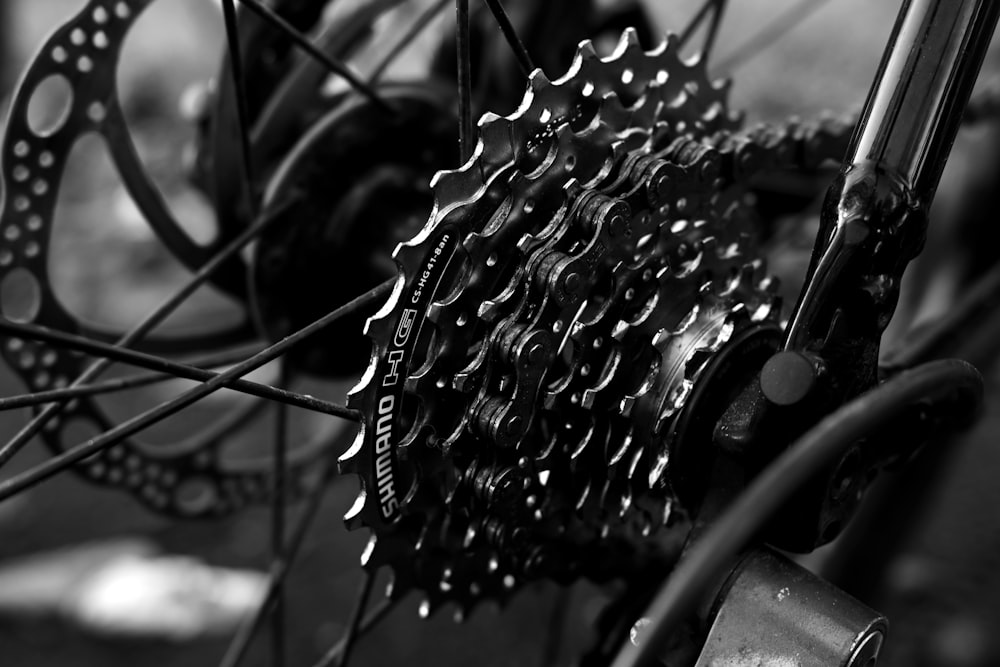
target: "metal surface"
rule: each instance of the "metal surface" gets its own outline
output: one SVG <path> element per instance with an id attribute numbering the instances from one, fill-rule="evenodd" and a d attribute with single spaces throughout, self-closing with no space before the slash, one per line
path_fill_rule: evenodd
<path id="1" fill-rule="evenodd" d="M 607 578 L 648 558 L 669 560 L 687 523 L 669 478 L 675 432 L 713 357 L 748 329 L 775 328 L 777 299 L 752 242 L 754 217 L 746 196 L 750 178 L 772 167 L 795 168 L 846 146 L 845 126 L 834 123 L 760 127 L 738 132 L 725 106 L 725 91 L 709 84 L 701 64 L 680 61 L 673 40 L 645 53 L 628 31 L 612 56 L 601 60 L 585 42 L 568 74 L 553 82 L 536 72 L 517 115 L 484 119 L 475 159 L 458 171 L 440 173 L 434 184 L 435 212 L 417 237 L 396 250 L 402 273 L 390 301 L 367 326 L 377 353 L 349 402 L 366 416 L 362 434 L 343 460 L 344 471 L 360 474 L 364 490 L 348 518 L 351 525 L 366 525 L 376 533 L 365 555 L 366 566 L 391 565 L 396 578 L 393 596 L 415 588 L 426 594 L 425 613 L 449 601 L 464 609 L 484 598 L 501 598 L 531 579 Z M 672 543 L 662 555 L 642 544 L 656 532 Z"/>
<path id="2" fill-rule="evenodd" d="M 637 645 L 625 645 L 613 664 L 617 667 L 635 667 L 664 654 L 670 639 L 729 575 L 740 554 L 759 540 L 765 528 L 781 508 L 795 505 L 795 490 L 810 486 L 809 482 L 861 441 L 891 424 L 906 424 L 915 407 L 926 406 L 952 419 L 965 420 L 982 404 L 983 380 L 977 371 L 967 363 L 955 359 L 933 362 L 905 372 L 840 408 L 801 437 L 755 478 L 694 541 L 672 575 L 668 577 L 642 616 L 651 619 L 643 640 Z"/>
<path id="3" fill-rule="evenodd" d="M 990 0 L 908 0 L 902 9 L 856 132 L 846 163 L 852 165 L 874 160 L 882 169 L 892 172 L 923 201 L 930 202 L 962 119 L 960 111 L 967 104 L 1000 13 L 1000 5 Z"/>
<path id="4" fill-rule="evenodd" d="M 831 187 L 805 285 L 786 332 L 786 350 L 813 348 L 837 326 L 825 348 L 842 345 L 846 338 L 861 356 L 862 378 L 837 378 L 839 394 L 857 390 L 860 382 L 873 382 L 879 336 L 894 311 L 902 271 L 924 243 L 926 213 L 960 123 L 962 110 L 968 100 L 1000 12 L 1000 4 L 986 0 L 911 0 L 904 4 L 837 182 Z M 860 298 L 873 304 L 856 303 Z"/>
<path id="5" fill-rule="evenodd" d="M 726 445 L 757 457 L 760 467 L 819 418 L 877 384 L 880 339 L 896 308 L 903 272 L 924 245 L 927 227 L 927 211 L 954 137 L 1000 11 L 1000 5 L 982 0 L 914 0 L 904 3 L 840 174 L 828 190 L 804 287 L 786 329 L 783 350 L 765 364 L 757 387 L 748 385 L 742 407 L 724 416 L 717 433 L 727 433 Z M 771 536 L 781 548 L 807 551 L 834 538 L 853 509 L 852 493 L 830 503 L 828 490 L 817 488 L 804 494 L 781 519 L 781 533 Z M 844 480 L 848 486 L 869 470 L 866 463 L 859 466 L 844 457 L 824 477 L 834 484 L 839 469 L 849 471 Z M 768 442 L 767 451 L 750 451 L 759 442 Z"/>
<path id="6" fill-rule="evenodd" d="M 695 667 L 874 667 L 888 630 L 888 623 L 884 617 L 822 579 L 773 551 L 763 548 L 752 552 L 741 561 L 723 588 L 705 646 Z"/>

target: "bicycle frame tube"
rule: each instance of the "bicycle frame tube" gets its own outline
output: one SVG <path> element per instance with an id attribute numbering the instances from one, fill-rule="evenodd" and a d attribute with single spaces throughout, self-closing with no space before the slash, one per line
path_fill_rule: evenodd
<path id="1" fill-rule="evenodd" d="M 899 283 L 905 266 L 921 250 L 926 232 L 926 215 L 1000 13 L 1000 3 L 990 0 L 905 0 L 839 175 L 829 190 L 806 282 L 786 332 L 784 350 L 808 351 L 822 357 L 831 337 L 840 339 L 833 347 L 842 347 L 845 338 L 855 353 L 863 353 L 873 381 L 879 338 L 895 309 Z"/>
<path id="2" fill-rule="evenodd" d="M 1000 4 L 990 0 L 908 0 L 904 5 L 851 145 L 847 165 L 875 161 L 884 169 L 892 170 L 919 199 L 928 201 L 932 198 L 991 38 L 1000 8 Z"/>
<path id="3" fill-rule="evenodd" d="M 905 0 L 840 173 L 827 191 L 819 231 L 804 286 L 785 333 L 783 348 L 764 364 L 757 381 L 715 427 L 720 445 L 755 458 L 763 466 L 796 436 L 842 405 L 878 383 L 880 338 L 895 310 L 904 269 L 921 250 L 926 237 L 928 209 L 1000 12 L 1000 4 L 994 0 Z M 853 508 L 853 501 L 831 502 L 820 492 L 791 504 L 796 509 L 783 518 L 779 547 L 807 551 L 824 542 L 830 525 L 843 525 Z M 876 470 L 895 455 L 892 449 L 869 448 L 858 469 Z"/>

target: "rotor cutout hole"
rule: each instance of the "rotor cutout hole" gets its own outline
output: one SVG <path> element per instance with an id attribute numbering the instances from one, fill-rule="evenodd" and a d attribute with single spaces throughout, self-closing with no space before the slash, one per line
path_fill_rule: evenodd
<path id="1" fill-rule="evenodd" d="M 193 477 L 181 481 L 174 492 L 174 500 L 177 508 L 181 513 L 191 516 L 204 514 L 215 505 L 218 499 L 218 491 L 214 483 L 204 477 Z"/>
<path id="2" fill-rule="evenodd" d="M 101 102 L 92 102 L 88 108 L 88 117 L 92 122 L 97 123 L 103 122 L 106 116 L 106 108 Z"/>
<path id="3" fill-rule="evenodd" d="M 102 25 L 108 23 L 109 17 L 107 10 L 103 7 L 98 7 L 94 9 L 92 15 L 94 20 L 98 25 Z"/>
<path id="4" fill-rule="evenodd" d="M 70 40 L 74 45 L 78 46 L 82 46 L 86 42 L 87 36 L 85 32 L 79 27 L 72 30 L 70 36 Z"/>
<path id="5" fill-rule="evenodd" d="M 198 128 L 191 120 L 191 101 L 183 107 L 177 101 L 206 96 L 203 83 L 216 78 L 218 65 L 214 45 L 224 32 L 220 13 L 204 2 L 187 3 L 190 7 L 179 14 L 173 2 L 155 2 L 142 12 L 124 36 L 114 39 L 121 52 L 115 78 L 128 133 L 132 139 L 148 180 L 158 189 L 177 226 L 198 245 L 205 246 L 216 240 L 219 234 L 214 209 L 208 198 L 190 182 L 191 167 L 195 159 Z M 111 112 L 99 99 L 89 100 L 88 117 L 93 123 L 103 123 Z M 164 61 L 170 61 L 170 77 L 159 76 Z M 164 25 L 176 26 L 174 30 L 163 30 Z M 112 54 L 103 52 L 100 57 L 107 59 Z"/>
<path id="6" fill-rule="evenodd" d="M 33 274 L 24 268 L 16 268 L 5 275 L 0 285 L 0 309 L 6 319 L 20 323 L 28 323 L 34 321 L 38 315 L 41 306 L 42 298 L 41 287 Z"/>
<path id="7" fill-rule="evenodd" d="M 92 59 L 88 56 L 81 56 L 77 61 L 77 69 L 81 72 L 85 73 L 89 73 L 93 68 L 93 63 Z"/>
<path id="8" fill-rule="evenodd" d="M 40 390 L 44 390 L 48 388 L 51 381 L 51 377 L 49 373 L 45 371 L 40 371 L 33 377 L 33 383 L 36 389 Z"/>
<path id="9" fill-rule="evenodd" d="M 47 77 L 36 86 L 29 101 L 26 120 L 31 131 L 39 137 L 48 137 L 59 131 L 65 124 L 72 109 L 74 96 L 72 87 L 68 79 L 60 74 L 54 74 Z"/>
<path id="10" fill-rule="evenodd" d="M 17 362 L 18 366 L 23 370 L 28 371 L 34 368 L 37 361 L 37 358 L 33 349 L 27 348 L 20 353 Z"/>
<path id="11" fill-rule="evenodd" d="M 192 273 L 161 240 L 122 184 L 103 137 L 88 132 L 78 140 L 65 160 L 67 177 L 59 189 L 52 220 L 41 220 L 41 228 L 49 227 L 51 234 L 48 246 L 40 248 L 54 296 L 77 322 L 94 328 L 123 331 L 147 313 L 151 305 L 161 302 L 191 279 Z M 200 288 L 167 318 L 157 335 L 171 338 L 217 332 L 237 325 L 246 318 L 243 306 L 208 284 Z M 174 198 L 172 202 L 179 218 L 196 215 L 197 211 Z"/>
<path id="12" fill-rule="evenodd" d="M 131 10 L 125 1 L 117 2 L 115 8 L 115 13 L 119 18 L 124 19 L 128 18 L 131 14 Z"/>
<path id="13" fill-rule="evenodd" d="M 40 359 L 41 364 L 46 367 L 53 367 L 58 360 L 58 356 L 56 352 L 50 349 L 45 351 L 41 356 Z"/>

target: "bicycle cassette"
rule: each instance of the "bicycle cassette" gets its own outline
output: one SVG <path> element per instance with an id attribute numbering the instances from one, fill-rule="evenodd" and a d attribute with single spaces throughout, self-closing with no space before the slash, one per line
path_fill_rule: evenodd
<path id="1" fill-rule="evenodd" d="M 374 349 L 368 369 L 349 399 L 364 417 L 361 431 L 340 467 L 361 477 L 361 492 L 347 519 L 349 526 L 366 525 L 373 533 L 362 560 L 366 567 L 391 566 L 394 596 L 415 588 L 426 594 L 422 614 L 451 601 L 463 612 L 481 599 L 502 600 L 525 581 L 542 577 L 565 581 L 581 576 L 604 580 L 646 558 L 673 560 L 688 530 L 670 475 L 675 430 L 709 361 L 748 326 L 778 327 L 779 301 L 754 248 L 754 215 L 746 183 L 759 170 L 818 160 L 818 154 L 839 150 L 839 134 L 822 125 L 755 128 L 741 132 L 726 104 L 726 85 L 710 82 L 702 63 L 681 61 L 673 37 L 652 51 L 642 51 L 633 31 L 626 31 L 612 56 L 600 59 L 589 42 L 581 43 L 569 72 L 555 82 L 536 70 L 519 109 L 509 117 L 483 116 L 476 153 L 463 167 L 434 177 L 435 209 L 421 232 L 394 252 L 399 272 L 392 296 L 366 327 Z"/>

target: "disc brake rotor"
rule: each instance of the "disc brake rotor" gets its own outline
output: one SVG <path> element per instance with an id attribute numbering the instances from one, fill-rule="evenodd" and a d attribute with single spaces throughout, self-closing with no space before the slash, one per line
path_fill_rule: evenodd
<path id="1" fill-rule="evenodd" d="M 92 326 L 61 303 L 50 279 L 51 241 L 58 196 L 71 151 L 82 137 L 93 134 L 101 139 L 129 195 L 166 249 L 192 271 L 199 269 L 244 227 L 221 220 L 219 239 L 205 246 L 194 242 L 174 216 L 140 160 L 122 107 L 117 74 L 123 48 L 130 31 L 154 0 L 92 0 L 51 35 L 32 62 L 14 97 L 2 148 L 3 207 L 0 228 L 5 243 L 0 248 L 0 307 L 5 318 L 111 342 L 124 334 Z M 270 500 L 272 464 L 269 456 L 231 461 L 226 448 L 241 436 L 240 424 L 262 411 L 248 404 L 221 416 L 214 408 L 209 422 L 191 437 L 155 445 L 132 438 L 87 458 L 76 470 L 90 481 L 126 490 L 156 511 L 179 516 L 220 515 Z M 61 347 L 8 336 L 0 341 L 0 354 L 32 392 L 66 387 L 90 367 L 94 360 Z M 50 418 L 39 436 L 57 454 L 115 426 L 115 420 L 91 397 L 65 403 L 57 416 Z M 159 353 L 188 354 L 217 351 L 258 337 L 247 316 L 237 325 L 203 334 L 151 335 L 138 347 Z M 300 497 L 318 481 L 316 460 L 330 455 L 331 428 L 323 428 L 290 451 L 287 474 L 289 499 Z M 41 88 L 52 83 L 68 91 L 68 107 L 54 125 L 42 128 L 33 123 L 29 109 Z M 211 284 L 239 300 L 249 316 L 248 269 L 240 257 L 224 263 Z M 295 5 L 303 21 L 313 21 L 326 3 L 309 0 Z M 329 28 L 333 31 L 356 20 L 350 14 Z M 267 91 L 282 75 L 283 69 L 266 80 Z M 278 159 L 289 146 L 282 144 L 268 159 Z"/>

